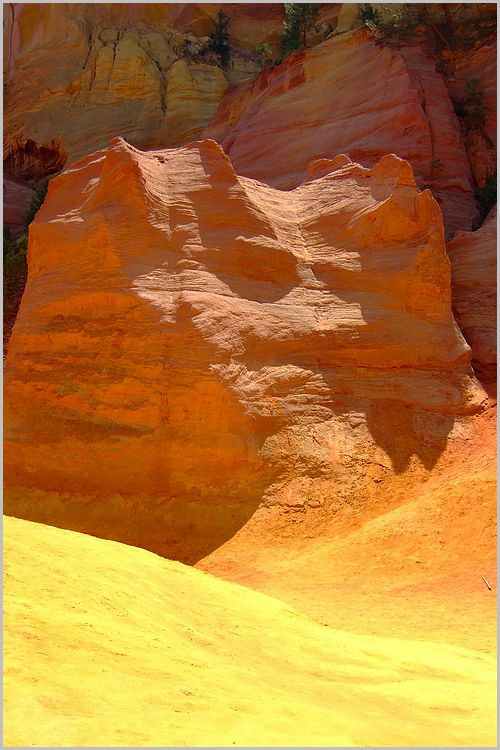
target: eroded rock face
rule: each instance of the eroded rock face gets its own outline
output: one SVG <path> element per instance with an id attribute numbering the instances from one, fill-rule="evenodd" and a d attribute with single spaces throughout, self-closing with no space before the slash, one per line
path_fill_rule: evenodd
<path id="1" fill-rule="evenodd" d="M 18 180 L 35 181 L 61 171 L 66 161 L 67 155 L 61 145 L 55 141 L 45 144 L 38 144 L 31 140 L 22 139 L 12 141 L 4 150 L 4 170 L 7 175 L 15 175 Z"/>
<path id="2" fill-rule="evenodd" d="M 119 540 L 192 562 L 202 557 L 235 533 L 258 508 L 279 509 L 313 502 L 315 489 L 324 485 L 333 503 L 337 493 L 355 494 L 359 501 L 387 473 L 401 473 L 418 462 L 430 469 L 444 447 L 455 416 L 476 410 L 484 395 L 471 376 L 470 350 L 457 328 L 451 310 L 450 274 L 440 209 L 429 191 L 419 192 L 409 163 L 391 154 L 367 169 L 342 156 L 312 163 L 306 180 L 293 191 L 284 192 L 236 174 L 227 156 L 214 141 L 196 142 L 180 149 L 143 153 L 116 138 L 107 149 L 83 159 L 50 182 L 48 198 L 29 230 L 29 280 L 9 347 L 5 385 L 7 438 L 5 446 L 6 512 Z"/>
<path id="3" fill-rule="evenodd" d="M 481 228 L 474 232 L 458 232 L 447 247 L 451 262 L 452 274 L 453 306 L 457 322 L 472 349 L 473 365 L 480 378 L 487 384 L 496 383 L 497 341 L 496 311 L 497 245 L 497 214 L 496 206 L 490 212 Z"/>
<path id="4" fill-rule="evenodd" d="M 301 183 L 310 160 L 343 152 L 366 166 L 373 166 L 384 154 L 394 152 L 411 163 L 419 186 L 431 186 L 441 205 L 448 237 L 458 229 L 471 229 L 476 213 L 472 176 L 460 127 L 442 74 L 436 71 L 436 60 L 417 45 L 399 50 L 378 45 L 369 34 L 358 32 L 335 37 L 312 49 L 291 54 L 279 67 L 264 70 L 256 80 L 244 82 L 226 92 L 212 121 L 203 134 L 220 142 L 239 174 L 261 180 L 281 189 L 291 189 Z"/>
<path id="5" fill-rule="evenodd" d="M 183 37 L 164 24 L 148 17 L 146 8 L 142 24 L 137 18 L 137 12 L 121 10 L 120 22 L 99 14 L 93 6 L 74 10 L 74 6 L 65 14 L 56 6 L 15 6 L 11 23 L 11 40 L 6 71 L 5 112 L 6 150 L 13 151 L 18 140 L 30 140 L 40 145 L 57 139 L 71 162 L 105 145 L 112 136 L 123 135 L 138 146 L 176 145 L 193 137 L 210 119 L 228 82 L 218 65 L 192 61 L 188 64 L 182 57 Z"/>
<path id="6" fill-rule="evenodd" d="M 5 72 L 4 111 L 4 159 L 19 156 L 19 144 L 33 143 L 40 150 L 55 141 L 69 163 L 107 145 L 109 138 L 120 135 L 141 148 L 167 147 L 185 143 L 197 136 L 213 115 L 223 93 L 230 83 L 257 72 L 260 67 L 257 57 L 247 60 L 237 54 L 237 45 L 248 46 L 251 52 L 261 41 L 267 41 L 277 51 L 284 6 L 273 4 L 261 6 L 239 5 L 227 6 L 226 13 L 232 18 L 230 42 L 236 47 L 231 67 L 223 72 L 216 54 L 197 54 L 212 31 L 219 4 L 99 4 L 93 3 L 64 5 L 12 3 L 4 7 L 4 68 Z M 26 160 L 14 159 L 12 175 L 17 178 L 26 177 Z"/>

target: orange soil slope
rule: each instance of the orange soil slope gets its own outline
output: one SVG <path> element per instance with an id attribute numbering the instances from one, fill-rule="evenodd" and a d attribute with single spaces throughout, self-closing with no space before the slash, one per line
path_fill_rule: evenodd
<path id="1" fill-rule="evenodd" d="M 323 746 L 482 746 L 495 744 L 495 669 L 492 657 L 459 647 L 386 638 L 360 637 L 323 627 L 278 601 L 138 549 L 16 519 L 5 518 L 5 670 L 4 739 L 6 746 Z"/>
<path id="2" fill-rule="evenodd" d="M 262 516 L 258 525 L 254 519 L 227 543 L 199 563 L 198 567 L 285 600 L 321 622 L 356 633 L 368 633 L 451 643 L 495 654 L 496 644 L 496 408 L 491 408 L 479 417 L 457 423 L 449 439 L 448 447 L 430 474 L 415 467 L 405 475 L 381 480 L 381 491 L 373 497 L 358 497 L 333 506 L 334 511 L 328 523 L 315 521 L 313 507 L 290 507 L 288 514 L 268 528 Z M 492 590 L 488 590 L 483 577 L 490 583 Z M 322 499 L 318 491 L 311 499 Z"/>

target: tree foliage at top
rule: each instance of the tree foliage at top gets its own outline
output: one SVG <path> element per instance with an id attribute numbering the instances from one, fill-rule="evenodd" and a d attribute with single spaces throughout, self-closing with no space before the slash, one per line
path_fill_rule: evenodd
<path id="1" fill-rule="evenodd" d="M 209 47 L 220 56 L 221 63 L 224 68 L 228 67 L 230 55 L 229 34 L 229 27 L 232 20 L 221 10 L 219 10 L 216 18 L 214 32 L 209 37 Z"/>
<path id="2" fill-rule="evenodd" d="M 317 5 L 304 3 L 285 3 L 285 12 L 286 18 L 284 22 L 284 29 L 281 36 L 281 49 L 283 58 L 292 51 L 306 47 L 307 33 L 313 28 L 319 9 Z"/>

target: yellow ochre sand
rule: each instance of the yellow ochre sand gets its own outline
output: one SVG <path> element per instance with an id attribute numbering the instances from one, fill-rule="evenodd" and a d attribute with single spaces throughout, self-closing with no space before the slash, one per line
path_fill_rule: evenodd
<path id="1" fill-rule="evenodd" d="M 278 600 L 136 548 L 6 516 L 4 524 L 5 576 L 4 609 L 4 742 L 6 746 L 486 746 L 496 745 L 495 660 L 486 654 L 451 645 L 344 633 L 318 624 Z"/>

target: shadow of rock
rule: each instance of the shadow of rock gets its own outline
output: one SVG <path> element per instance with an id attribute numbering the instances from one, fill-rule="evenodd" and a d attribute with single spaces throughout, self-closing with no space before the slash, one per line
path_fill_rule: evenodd
<path id="1" fill-rule="evenodd" d="M 393 399 L 378 399 L 373 401 L 367 412 L 367 426 L 376 443 L 384 450 L 391 460 L 393 470 L 399 474 L 408 469 L 412 455 L 418 457 L 427 470 L 432 469 L 446 448 L 448 436 L 454 424 L 454 416 L 432 413 L 405 402 Z"/>

